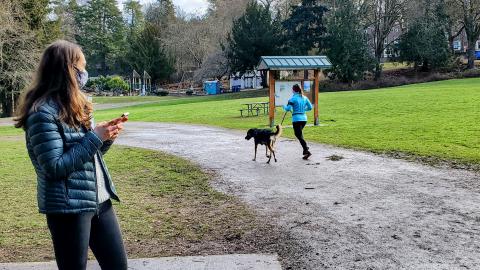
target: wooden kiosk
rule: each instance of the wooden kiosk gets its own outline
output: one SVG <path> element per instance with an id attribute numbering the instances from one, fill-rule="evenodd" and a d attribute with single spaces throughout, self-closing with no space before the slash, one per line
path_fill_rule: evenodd
<path id="1" fill-rule="evenodd" d="M 319 92 L 320 70 L 331 68 L 331 63 L 326 56 L 262 56 L 257 70 L 268 71 L 269 99 L 269 117 L 270 125 L 272 128 L 275 124 L 276 90 L 277 92 L 276 86 L 277 78 L 280 71 L 304 71 L 303 79 L 289 80 L 282 80 L 282 82 L 291 81 L 301 82 L 301 86 L 303 89 L 305 81 L 312 81 L 313 83 L 312 88 L 308 95 L 314 107 L 314 124 L 319 126 Z M 313 70 L 313 78 L 310 78 L 309 71 Z"/>

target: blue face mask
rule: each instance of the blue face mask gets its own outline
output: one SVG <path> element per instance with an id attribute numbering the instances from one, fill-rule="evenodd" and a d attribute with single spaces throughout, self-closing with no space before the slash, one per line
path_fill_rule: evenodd
<path id="1" fill-rule="evenodd" d="M 88 82 L 89 76 L 87 71 L 81 71 L 77 69 L 77 81 L 79 85 L 80 89 L 84 88 Z"/>

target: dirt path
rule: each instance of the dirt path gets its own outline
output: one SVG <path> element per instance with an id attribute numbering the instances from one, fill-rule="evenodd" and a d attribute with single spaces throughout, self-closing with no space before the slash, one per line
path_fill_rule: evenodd
<path id="1" fill-rule="evenodd" d="M 311 161 L 306 162 L 300 159 L 300 147 L 296 141 L 282 139 L 278 144 L 278 162 L 267 166 L 265 157 L 260 154 L 257 162 L 253 162 L 253 143 L 245 141 L 243 133 L 217 128 L 154 123 L 128 123 L 126 135 L 119 139 L 120 144 L 165 151 L 193 160 L 206 168 L 215 170 L 221 176 L 214 185 L 221 190 L 238 196 L 291 234 L 305 249 L 293 258 L 283 258 L 286 266 L 307 265 L 307 269 L 480 269 L 480 176 L 466 171 L 434 168 L 405 161 L 382 157 L 373 154 L 348 150 L 316 144 L 310 144 L 314 155 Z M 345 157 L 339 161 L 326 160 L 333 155 Z"/>

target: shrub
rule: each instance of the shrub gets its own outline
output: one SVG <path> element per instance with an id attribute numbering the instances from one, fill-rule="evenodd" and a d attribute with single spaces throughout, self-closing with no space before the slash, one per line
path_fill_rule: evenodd
<path id="1" fill-rule="evenodd" d="M 95 89 L 96 92 L 107 91 L 111 91 L 117 94 L 123 94 L 127 91 L 128 91 L 130 86 L 129 85 L 122 77 L 117 75 L 112 75 L 114 76 L 106 76 L 108 77 L 101 76 L 89 80 L 86 86 L 88 88 Z"/>
<path id="2" fill-rule="evenodd" d="M 462 77 L 465 78 L 473 78 L 480 77 L 480 70 L 478 69 L 474 69 L 472 70 L 467 70 L 462 73 Z"/>
<path id="3" fill-rule="evenodd" d="M 187 94 L 185 95 L 192 96 L 194 92 L 191 90 L 187 90 L 186 93 Z"/>
<path id="4" fill-rule="evenodd" d="M 164 90 L 160 90 L 162 91 L 158 91 L 157 94 L 157 95 L 162 96 L 168 96 L 169 94 L 169 92 Z"/>

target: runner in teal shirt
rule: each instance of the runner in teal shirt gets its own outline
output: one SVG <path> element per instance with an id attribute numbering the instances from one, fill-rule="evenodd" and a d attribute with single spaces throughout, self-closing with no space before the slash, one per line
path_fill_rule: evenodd
<path id="1" fill-rule="evenodd" d="M 285 111 L 292 111 L 292 122 L 295 134 L 301 145 L 302 145 L 304 158 L 303 159 L 307 160 L 312 154 L 310 152 L 306 142 L 303 136 L 303 129 L 306 125 L 308 119 L 306 113 L 306 112 L 311 111 L 313 107 L 311 103 L 308 98 L 304 96 L 303 91 L 297 83 L 292 89 L 295 95 L 289 100 L 288 105 L 283 106 Z"/>

